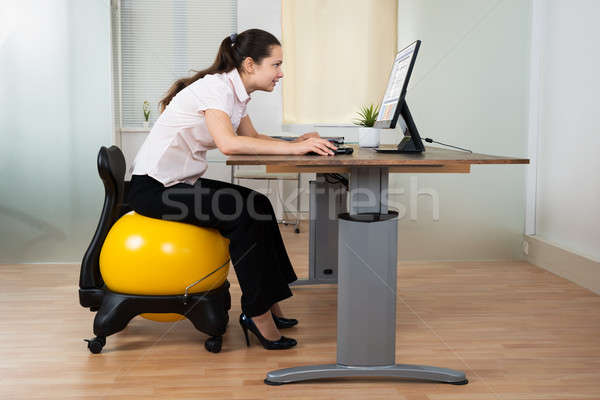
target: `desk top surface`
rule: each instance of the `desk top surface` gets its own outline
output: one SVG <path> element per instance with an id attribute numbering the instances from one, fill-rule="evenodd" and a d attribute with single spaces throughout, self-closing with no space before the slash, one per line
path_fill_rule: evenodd
<path id="1" fill-rule="evenodd" d="M 227 158 L 226 165 L 266 165 L 289 166 L 377 166 L 390 166 L 409 165 L 422 166 L 433 165 L 440 166 L 480 164 L 529 164 L 529 159 L 497 156 L 431 147 L 427 147 L 425 152 L 418 154 L 400 154 L 378 153 L 372 148 L 360 148 L 354 144 L 354 153 L 350 155 L 327 156 L 289 155 L 234 155 Z"/>

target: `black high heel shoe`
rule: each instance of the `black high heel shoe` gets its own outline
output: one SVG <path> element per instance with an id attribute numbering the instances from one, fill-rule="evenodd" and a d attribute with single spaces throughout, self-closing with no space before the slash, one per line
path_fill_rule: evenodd
<path id="1" fill-rule="evenodd" d="M 250 344 L 248 333 L 249 329 L 257 338 L 265 349 L 272 350 L 281 350 L 290 348 L 296 345 L 297 343 L 296 339 L 289 338 L 282 336 L 276 341 L 271 341 L 265 338 L 260 332 L 252 320 L 243 313 L 240 316 L 239 321 L 244 333 L 246 340 L 247 345 L 249 348 Z"/>
<path id="2" fill-rule="evenodd" d="M 283 329 L 290 328 L 298 324 L 298 320 L 296 319 L 289 319 L 281 317 L 276 316 L 275 314 L 271 313 L 274 321 L 278 329 Z"/>

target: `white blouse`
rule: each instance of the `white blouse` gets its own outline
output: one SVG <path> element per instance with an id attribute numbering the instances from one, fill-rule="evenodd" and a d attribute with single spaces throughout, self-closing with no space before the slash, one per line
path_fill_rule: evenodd
<path id="1" fill-rule="evenodd" d="M 166 187 L 181 183 L 193 184 L 207 170 L 206 151 L 217 147 L 206 126 L 204 115 L 205 109 L 216 109 L 224 111 L 230 117 L 234 130 L 237 131 L 241 118 L 247 115 L 246 110 L 247 104 L 251 99 L 244 86 L 238 71 L 234 68 L 231 72 L 207 75 L 183 89 L 174 97 L 155 123 L 137 154 L 131 167 L 133 175 L 148 175 L 161 182 Z"/>

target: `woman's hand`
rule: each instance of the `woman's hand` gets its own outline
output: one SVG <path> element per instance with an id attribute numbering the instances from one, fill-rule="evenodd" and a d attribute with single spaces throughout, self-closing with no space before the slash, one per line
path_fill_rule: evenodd
<path id="1" fill-rule="evenodd" d="M 310 137 L 302 141 L 290 143 L 293 148 L 293 154 L 301 155 L 307 153 L 312 152 L 316 153 L 320 155 L 334 155 L 334 152 L 331 150 L 335 150 L 338 148 L 336 146 L 327 140 L 319 137 Z"/>
<path id="2" fill-rule="evenodd" d="M 319 132 L 312 131 L 314 132 L 309 132 L 304 134 L 300 136 L 296 139 L 293 141 L 296 142 L 303 141 L 310 138 L 318 138 L 321 136 L 317 133 Z"/>

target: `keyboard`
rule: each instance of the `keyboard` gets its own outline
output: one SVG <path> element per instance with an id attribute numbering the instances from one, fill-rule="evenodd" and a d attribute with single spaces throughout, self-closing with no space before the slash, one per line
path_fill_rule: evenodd
<path id="1" fill-rule="evenodd" d="M 337 146 L 337 145 L 344 144 L 344 137 L 321 137 L 331 142 L 333 144 Z M 291 136 L 271 136 L 274 138 L 280 139 L 288 141 L 293 141 L 297 139 L 299 137 Z"/>

